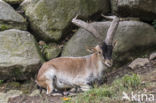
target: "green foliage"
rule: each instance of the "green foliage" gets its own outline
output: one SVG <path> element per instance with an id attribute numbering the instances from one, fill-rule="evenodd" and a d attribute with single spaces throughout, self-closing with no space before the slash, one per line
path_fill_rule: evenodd
<path id="1" fill-rule="evenodd" d="M 152 24 L 156 30 L 156 21 L 155 19 L 152 23 Z"/>
<path id="2" fill-rule="evenodd" d="M 62 102 L 64 103 L 72 103 L 72 101 L 68 100 L 66 101 Z"/>
<path id="3" fill-rule="evenodd" d="M 107 87 L 103 88 L 102 87 L 98 88 L 95 88 L 87 92 L 85 92 L 82 94 L 81 94 L 76 98 L 75 103 L 96 103 L 97 101 L 97 103 L 104 99 L 105 98 L 109 97 L 110 98 L 111 98 L 113 94 L 113 90 L 112 92 L 111 88 Z"/>
<path id="4" fill-rule="evenodd" d="M 137 88 L 139 87 L 141 83 L 140 78 L 137 74 L 133 74 L 132 76 L 126 75 L 122 78 L 124 86 L 127 88 L 139 89 Z"/>
<path id="5" fill-rule="evenodd" d="M 3 82 L 3 80 L 0 80 L 0 84 L 4 83 Z"/>
<path id="6" fill-rule="evenodd" d="M 141 82 L 140 78 L 137 74 L 134 74 L 130 75 L 126 75 L 123 77 L 114 81 L 111 85 L 106 84 L 100 87 L 101 88 L 97 88 L 91 89 L 91 90 L 80 94 L 76 97 L 72 99 L 73 100 L 66 102 L 69 103 L 111 103 L 115 101 L 119 101 L 119 103 L 121 99 L 122 93 L 123 91 L 130 92 L 133 90 L 139 89 L 139 86 L 141 89 Z"/>
<path id="7" fill-rule="evenodd" d="M 8 29 L 9 28 L 5 25 L 1 25 L 0 27 L 0 31 L 3 31 Z"/>

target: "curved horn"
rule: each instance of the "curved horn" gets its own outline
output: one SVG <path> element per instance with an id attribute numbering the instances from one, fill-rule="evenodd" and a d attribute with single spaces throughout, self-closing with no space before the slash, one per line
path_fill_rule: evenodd
<path id="1" fill-rule="evenodd" d="M 102 38 L 101 40 L 100 35 L 99 33 L 93 26 L 93 25 L 83 21 L 79 19 L 77 19 L 77 17 L 78 15 L 72 19 L 72 23 L 78 26 L 83 28 L 89 32 L 100 42 L 102 42 Z"/>
<path id="2" fill-rule="evenodd" d="M 113 20 L 107 32 L 106 37 L 104 41 L 107 45 L 112 45 L 113 39 L 119 23 L 119 18 L 116 16 L 104 16 L 104 15 L 102 16 L 108 19 L 113 19 Z"/>

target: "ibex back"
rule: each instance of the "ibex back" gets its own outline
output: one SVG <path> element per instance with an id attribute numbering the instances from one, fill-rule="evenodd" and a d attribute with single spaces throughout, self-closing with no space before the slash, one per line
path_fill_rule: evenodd
<path id="1" fill-rule="evenodd" d="M 53 59 L 43 64 L 39 71 L 36 82 L 39 86 L 47 89 L 47 94 L 49 94 L 55 89 L 74 88 L 79 86 L 82 91 L 86 91 L 90 89 L 91 88 L 91 84 L 96 80 L 100 80 L 101 79 L 103 75 L 103 71 L 109 67 L 113 66 L 112 65 L 112 52 L 113 48 L 112 44 L 113 38 L 119 22 L 119 18 L 117 17 L 104 16 L 107 18 L 109 18 L 113 19 L 113 20 L 109 29 L 107 33 L 106 38 L 104 41 L 100 39 L 100 37 L 98 33 L 94 27 L 92 25 L 85 22 L 81 20 L 77 19 L 77 17 L 76 17 L 71 21 L 75 24 L 81 27 L 82 27 L 93 34 L 93 36 L 97 38 L 100 43 L 94 48 L 92 50 L 94 53 L 90 55 L 81 57 L 62 57 Z"/>

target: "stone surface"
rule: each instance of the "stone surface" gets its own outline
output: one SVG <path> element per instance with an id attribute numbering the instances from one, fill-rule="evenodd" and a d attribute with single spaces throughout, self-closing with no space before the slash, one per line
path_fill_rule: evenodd
<path id="1" fill-rule="evenodd" d="M 156 33 L 153 27 L 145 23 L 137 21 L 123 21 L 121 22 L 120 22 L 115 36 L 114 41 L 116 41 L 117 42 L 114 48 L 114 53 L 118 54 L 122 54 L 119 56 L 123 56 L 125 52 L 126 53 L 130 53 L 126 56 L 126 58 L 130 56 L 134 52 L 127 52 L 129 51 L 137 48 L 138 47 L 150 46 L 156 44 Z M 90 53 L 85 50 L 88 48 L 96 46 L 98 41 L 93 37 L 90 33 L 83 29 L 79 29 L 74 35 L 67 43 L 64 48 L 62 55 L 63 56 L 83 56 L 88 54 Z M 100 32 L 102 38 L 104 39 L 107 31 L 110 24 L 110 22 L 96 22 L 91 24 Z M 117 57 L 116 59 L 118 59 Z"/>
<path id="2" fill-rule="evenodd" d="M 29 32 L 17 30 L 15 29 L 11 29 L 1 32 L 0 33 L 0 75 L 1 75 L 0 79 L 3 80 L 9 79 L 10 80 L 14 79 L 17 80 L 24 80 L 33 77 L 35 73 L 36 75 L 38 68 L 39 70 L 40 65 L 43 60 L 38 51 L 36 42 L 34 38 Z"/>
<path id="3" fill-rule="evenodd" d="M 16 29 L 26 30 L 27 29 L 26 20 L 19 14 L 8 4 L 1 0 L 0 1 L 0 31 L 1 31 L 13 28 Z"/>
<path id="4" fill-rule="evenodd" d="M 29 95 L 32 96 L 36 96 L 40 95 L 40 92 L 37 88 L 36 90 L 32 90 L 34 91 Z"/>
<path id="5" fill-rule="evenodd" d="M 141 67 L 139 66 L 143 66 L 148 63 L 149 63 L 149 62 L 148 58 L 139 58 L 135 59 L 133 62 L 132 60 L 132 64 L 131 62 L 128 66 L 129 67 L 132 69 L 133 69 L 138 66 Z"/>
<path id="6" fill-rule="evenodd" d="M 23 0 L 3 0 L 6 2 L 12 5 L 14 4 L 18 4 L 22 3 Z"/>
<path id="7" fill-rule="evenodd" d="M 62 36 L 64 31 L 68 31 L 66 29 L 71 22 L 71 19 L 77 15 L 75 14 L 79 14 L 82 17 L 88 18 L 87 17 L 92 15 L 98 12 L 102 12 L 105 13 L 109 11 L 109 5 L 108 0 L 67 0 L 25 0 L 21 5 L 26 11 L 26 15 L 29 19 L 31 26 L 32 30 L 38 33 L 38 36 L 42 37 L 42 39 L 47 40 L 59 40 Z"/>
<path id="8" fill-rule="evenodd" d="M 60 54 L 62 49 L 59 47 L 60 46 L 54 43 L 52 43 L 50 44 L 46 45 L 48 44 L 44 45 L 43 44 L 42 50 L 43 48 L 43 52 L 42 52 L 44 56 L 46 59 L 46 60 L 50 60 L 58 56 L 60 55 L 58 54 Z"/>
<path id="9" fill-rule="evenodd" d="M 156 0 L 111 0 L 112 7 L 112 11 L 115 13 L 116 13 L 121 16 L 125 16 L 128 17 L 126 16 L 133 17 L 138 17 L 144 20 L 152 20 L 156 18 Z"/>
<path id="10" fill-rule="evenodd" d="M 22 91 L 16 90 L 11 90 L 6 93 L 4 93 L 0 92 L 0 103 L 8 103 L 9 98 L 13 98 L 18 96 L 22 94 Z"/>
<path id="11" fill-rule="evenodd" d="M 156 59 L 156 52 L 155 52 L 151 54 L 150 55 L 149 59 L 152 60 Z"/>

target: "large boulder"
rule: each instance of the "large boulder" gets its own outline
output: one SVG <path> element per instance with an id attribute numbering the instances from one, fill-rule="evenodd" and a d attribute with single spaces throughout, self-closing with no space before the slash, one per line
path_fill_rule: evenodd
<path id="1" fill-rule="evenodd" d="M 113 12 L 118 14 L 118 15 L 127 17 L 128 16 L 134 17 L 138 17 L 144 20 L 152 20 L 156 18 L 156 0 L 111 0 L 112 8 L 112 10 Z"/>
<path id="2" fill-rule="evenodd" d="M 38 69 L 39 69 L 40 65 L 43 60 L 38 51 L 38 46 L 37 48 L 36 42 L 34 38 L 29 32 L 17 30 L 15 29 L 12 29 L 1 32 L 0 33 L 0 79 L 3 80 L 9 79 L 9 80 L 13 79 L 20 80 L 24 80 L 35 76 L 33 75 L 36 74 Z"/>
<path id="3" fill-rule="evenodd" d="M 114 49 L 114 53 L 117 54 L 116 56 L 120 54 L 120 57 L 124 56 L 125 52 L 126 53 L 126 58 L 129 56 L 131 56 L 133 52 L 129 52 L 127 51 L 133 50 L 136 48 L 147 46 L 155 45 L 156 43 L 156 33 L 153 27 L 145 23 L 138 21 L 122 21 L 121 23 L 120 21 L 114 40 L 117 41 L 117 42 Z M 96 46 L 98 41 L 87 31 L 81 28 L 75 33 L 73 37 L 69 40 L 65 46 L 63 51 L 62 56 L 83 56 L 88 54 L 90 53 L 85 50 L 88 48 Z M 96 22 L 91 24 L 100 32 L 102 38 L 104 39 L 107 31 L 110 25 L 110 22 Z M 120 58 L 123 59 L 120 61 L 124 60 L 124 58 Z M 128 53 L 128 56 L 127 54 Z"/>
<path id="4" fill-rule="evenodd" d="M 27 12 L 25 13 L 29 20 L 31 25 L 32 30 L 38 34 L 38 36 L 42 37 L 45 40 L 58 40 L 62 37 L 63 33 L 63 32 L 67 30 L 66 28 L 68 27 L 71 22 L 71 19 L 78 14 L 82 17 L 86 17 L 85 18 L 94 14 L 98 12 L 102 12 L 105 13 L 109 11 L 109 4 L 108 0 L 25 0 L 21 5 L 24 9 Z"/>
<path id="5" fill-rule="evenodd" d="M 8 4 L 1 0 L 0 1 L 0 31 L 9 29 L 13 28 L 16 29 L 25 30 L 27 29 L 26 20 L 27 19 L 25 19 L 19 14 Z"/>

